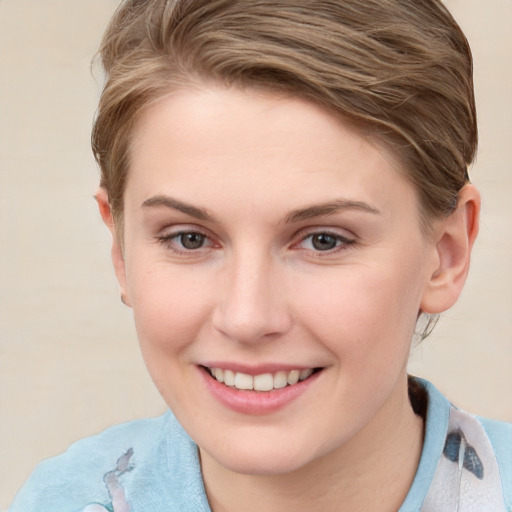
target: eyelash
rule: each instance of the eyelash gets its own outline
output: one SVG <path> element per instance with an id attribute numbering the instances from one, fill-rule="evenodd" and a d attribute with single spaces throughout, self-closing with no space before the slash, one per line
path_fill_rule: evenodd
<path id="1" fill-rule="evenodd" d="M 305 234 L 301 233 L 298 240 L 292 244 L 292 248 L 296 248 L 310 239 L 312 247 L 303 249 L 316 257 L 320 257 L 338 253 L 339 252 L 345 250 L 356 242 L 355 238 L 350 238 L 329 230 L 317 230 Z M 175 253 L 185 255 L 196 254 L 203 250 L 215 246 L 206 233 L 196 229 L 182 230 L 157 237 L 158 242 Z M 323 250 L 314 247 L 313 238 L 323 236 L 333 239 L 335 246 L 329 249 Z M 201 237 L 201 245 L 196 248 L 189 248 L 183 247 L 183 241 L 182 237 L 186 235 L 193 235 Z"/>

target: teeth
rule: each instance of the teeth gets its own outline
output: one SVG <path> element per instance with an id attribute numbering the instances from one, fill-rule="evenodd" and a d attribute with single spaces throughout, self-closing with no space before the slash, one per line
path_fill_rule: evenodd
<path id="1" fill-rule="evenodd" d="M 274 387 L 274 380 L 272 374 L 268 373 L 269 374 L 265 374 L 254 376 L 254 390 L 261 391 L 271 391 Z"/>
<path id="2" fill-rule="evenodd" d="M 287 372 L 283 371 L 279 371 L 274 374 L 269 373 L 252 376 L 247 374 L 235 372 L 227 369 L 225 370 L 218 368 L 208 368 L 211 375 L 219 382 L 223 383 L 228 386 L 243 390 L 270 391 L 273 389 L 280 389 L 306 379 L 312 375 L 314 370 L 310 368 L 302 370 L 294 370 Z"/>
<path id="3" fill-rule="evenodd" d="M 300 374 L 299 380 L 301 381 L 306 379 L 313 374 L 313 369 L 309 368 L 301 371 Z"/>
<path id="4" fill-rule="evenodd" d="M 287 381 L 287 373 L 283 371 L 278 371 L 274 376 L 274 388 L 277 389 L 283 388 L 287 386 L 288 382 Z"/>
<path id="5" fill-rule="evenodd" d="M 229 370 L 224 370 L 224 383 L 228 386 L 235 386 L 235 374 L 233 371 Z"/>
<path id="6" fill-rule="evenodd" d="M 253 377 L 249 375 L 241 373 L 236 373 L 235 376 L 235 384 L 234 384 L 237 389 L 246 390 L 252 390 L 253 388 Z"/>
<path id="7" fill-rule="evenodd" d="M 215 377 L 217 381 L 222 382 L 220 383 L 224 382 L 224 373 L 222 369 L 218 368 L 216 369 L 214 369 L 214 377 Z"/>
<path id="8" fill-rule="evenodd" d="M 287 381 L 289 385 L 293 385 L 297 383 L 299 381 L 300 373 L 298 370 L 294 370 L 290 372 L 289 373 L 287 377 Z"/>

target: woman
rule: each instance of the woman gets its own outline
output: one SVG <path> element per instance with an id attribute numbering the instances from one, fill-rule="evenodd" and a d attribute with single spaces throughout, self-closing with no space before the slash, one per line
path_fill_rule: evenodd
<path id="1" fill-rule="evenodd" d="M 132 308 L 147 369 L 172 412 L 159 419 L 128 423 L 74 445 L 64 456 L 44 463 L 24 489 L 11 510 L 246 510 L 461 510 L 507 511 L 512 504 L 511 427 L 478 419 L 454 408 L 428 383 L 407 377 L 406 366 L 418 319 L 431 319 L 455 303 L 463 287 L 478 226 L 480 199 L 466 172 L 477 145 L 470 48 L 459 28 L 440 2 L 372 1 L 187 1 L 169 1 L 123 2 L 108 29 L 100 52 L 107 76 L 93 135 L 93 147 L 103 175 L 96 197 L 102 217 L 113 236 L 112 256 L 124 303 Z"/>

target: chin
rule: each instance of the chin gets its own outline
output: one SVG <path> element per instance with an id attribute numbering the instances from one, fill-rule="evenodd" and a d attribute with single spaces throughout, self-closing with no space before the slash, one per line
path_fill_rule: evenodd
<path id="1" fill-rule="evenodd" d="M 273 456 L 271 460 L 267 459 L 263 460 L 259 457 L 237 457 L 229 458 L 224 464 L 222 460 L 218 460 L 224 467 L 230 471 L 240 474 L 258 476 L 274 476 L 292 473 L 304 467 L 307 463 L 303 460 L 300 461 L 296 459 L 291 460 L 279 458 Z"/>
<path id="2" fill-rule="evenodd" d="M 282 475 L 294 472 L 308 465 L 318 457 L 309 450 L 305 450 L 301 442 L 293 446 L 282 443 L 278 444 L 270 442 L 264 444 L 260 443 L 256 443 L 249 445 L 245 442 L 243 447 L 236 443 L 230 444 L 229 449 L 220 450 L 216 449 L 207 452 L 214 461 L 230 471 L 240 474 L 260 476 L 269 476 Z M 276 446 L 281 446 L 277 450 Z"/>

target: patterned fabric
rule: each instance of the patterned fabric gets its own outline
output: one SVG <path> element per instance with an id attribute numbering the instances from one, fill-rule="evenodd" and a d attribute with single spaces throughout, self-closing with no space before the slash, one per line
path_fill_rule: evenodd
<path id="1" fill-rule="evenodd" d="M 160 418 L 135 421 L 109 429 L 101 434 L 75 443 L 65 454 L 41 463 L 14 501 L 8 512 L 211 512 L 203 485 L 197 447 L 169 411 Z M 398 512 L 512 512 L 512 425 L 480 419 L 455 408 L 428 382 L 415 379 L 413 383 L 418 392 L 411 399 L 414 409 L 426 417 L 424 446 L 417 473 L 406 499 Z"/>
<path id="2" fill-rule="evenodd" d="M 108 508 L 96 503 L 87 505 L 81 512 L 132 512 L 132 508 L 127 500 L 124 489 L 118 479 L 125 473 L 134 469 L 134 465 L 130 464 L 130 460 L 133 455 L 133 450 L 131 447 L 127 452 L 120 457 L 117 461 L 116 467 L 112 470 L 106 473 L 103 478 L 111 501 L 109 508 Z"/>
<path id="3" fill-rule="evenodd" d="M 508 512 L 504 502 L 503 489 L 497 460 L 489 439 L 483 427 L 475 417 L 458 410 L 451 406 L 447 433 L 442 455 L 439 460 L 433 480 L 420 512 Z M 512 457 L 512 446 L 510 446 L 510 454 Z"/>

